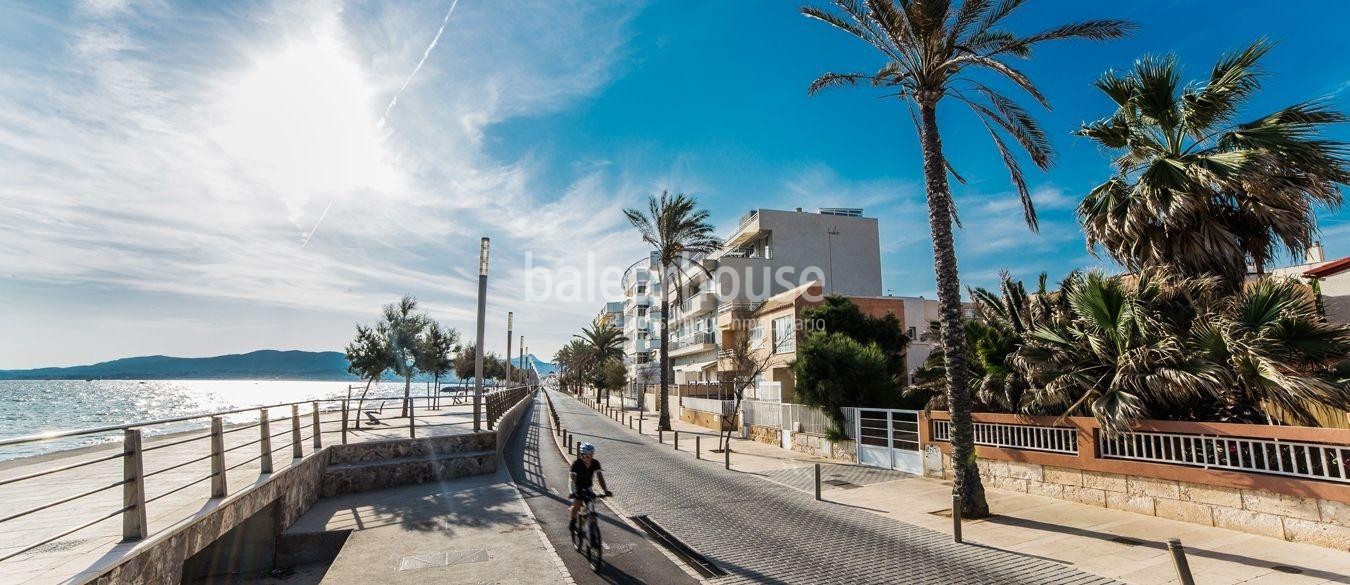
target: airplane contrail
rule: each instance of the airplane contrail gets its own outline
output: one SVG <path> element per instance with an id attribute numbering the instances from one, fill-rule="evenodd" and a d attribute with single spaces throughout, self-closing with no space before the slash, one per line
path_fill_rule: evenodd
<path id="1" fill-rule="evenodd" d="M 454 0 L 451 5 L 444 18 L 442 23 L 432 41 L 426 48 L 420 60 L 390 101 L 377 125 L 377 129 L 385 127 L 388 116 L 397 103 L 398 98 L 401 94 L 409 85 L 428 59 L 431 52 L 437 45 L 443 34 L 450 18 L 458 4 L 459 0 Z"/>
<path id="2" fill-rule="evenodd" d="M 331 208 L 333 202 L 331 199 L 318 220 L 316 222 L 314 226 L 307 234 L 302 244 L 302 249 L 306 247 Z"/>

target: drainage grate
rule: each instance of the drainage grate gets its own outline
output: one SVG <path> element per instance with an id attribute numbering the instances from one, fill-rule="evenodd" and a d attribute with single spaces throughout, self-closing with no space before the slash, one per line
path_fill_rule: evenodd
<path id="1" fill-rule="evenodd" d="M 1276 571 L 1289 574 L 1302 574 L 1303 570 L 1298 568 L 1289 566 L 1281 565 L 1275 565 L 1270 568 Z"/>
<path id="2" fill-rule="evenodd" d="M 1129 546 L 1138 546 L 1144 543 L 1135 539 L 1125 537 L 1121 537 L 1117 536 L 1110 539 L 1111 541 Z"/>
<path id="3" fill-rule="evenodd" d="M 76 539 L 60 540 L 51 542 L 32 549 L 28 552 L 36 554 L 67 551 L 70 550 L 81 544 L 88 542 L 90 538 L 84 538 L 80 539 Z"/>
<path id="4" fill-rule="evenodd" d="M 470 563 L 485 562 L 491 559 L 485 549 L 473 549 L 460 551 L 444 551 L 407 556 L 400 558 L 399 571 L 406 571 Z"/>
<path id="5" fill-rule="evenodd" d="M 689 564 L 705 578 L 718 577 L 727 575 L 728 573 L 675 537 L 646 515 L 637 515 L 629 518 L 638 524 L 652 538 L 659 544 L 672 552 Z"/>

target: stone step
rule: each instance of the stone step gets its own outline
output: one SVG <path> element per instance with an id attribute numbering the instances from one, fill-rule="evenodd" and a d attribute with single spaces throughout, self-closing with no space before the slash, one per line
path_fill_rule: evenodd
<path id="1" fill-rule="evenodd" d="M 498 461 L 496 450 L 477 450 L 392 458 L 352 463 L 329 464 L 324 472 L 320 496 L 325 498 L 344 494 L 495 472 Z"/>

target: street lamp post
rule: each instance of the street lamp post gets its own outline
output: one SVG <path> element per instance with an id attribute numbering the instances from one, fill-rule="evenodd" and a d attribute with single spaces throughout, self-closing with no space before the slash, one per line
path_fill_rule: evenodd
<path id="1" fill-rule="evenodd" d="M 474 412 L 474 432 L 481 431 L 483 376 L 484 357 L 483 355 L 486 300 L 490 238 L 482 237 L 480 247 L 480 262 L 478 298 L 477 331 L 475 346 L 475 377 Z"/>
<path id="2" fill-rule="evenodd" d="M 841 233 L 832 225 L 827 231 L 827 247 L 828 251 L 827 270 L 828 289 L 830 294 L 834 294 L 833 283 L 832 260 L 833 259 L 832 250 L 832 237 Z"/>
<path id="3" fill-rule="evenodd" d="M 512 363 L 511 359 L 512 355 L 513 317 L 513 312 L 508 312 L 507 333 L 507 348 L 505 356 L 506 378 L 508 389 L 511 385 L 512 381 Z"/>

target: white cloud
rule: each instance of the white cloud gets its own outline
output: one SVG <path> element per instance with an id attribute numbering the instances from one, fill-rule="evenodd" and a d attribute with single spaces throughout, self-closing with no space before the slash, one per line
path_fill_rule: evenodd
<path id="1" fill-rule="evenodd" d="M 504 266 L 521 265 L 522 250 L 574 251 L 579 241 L 616 254 L 626 250 L 617 233 L 618 206 L 603 174 L 583 174 L 569 190 L 540 184 L 531 161 L 495 161 L 482 146 L 494 123 L 554 111 L 600 89 L 620 66 L 632 5 L 524 2 L 459 6 L 437 47 L 380 128 L 380 113 L 419 59 L 448 4 L 350 6 L 321 2 L 181 7 L 104 1 L 82 5 L 46 32 L 69 40 L 60 54 L 4 46 L 5 61 L 24 64 L 0 78 L 0 207 L 0 273 L 22 280 L 151 292 L 365 314 L 404 291 L 418 293 L 442 318 L 467 321 L 473 310 L 476 237 L 491 233 Z M 301 245 L 326 209 L 327 216 L 306 247 Z M 571 329 L 575 323 L 554 323 L 539 328 Z"/>

